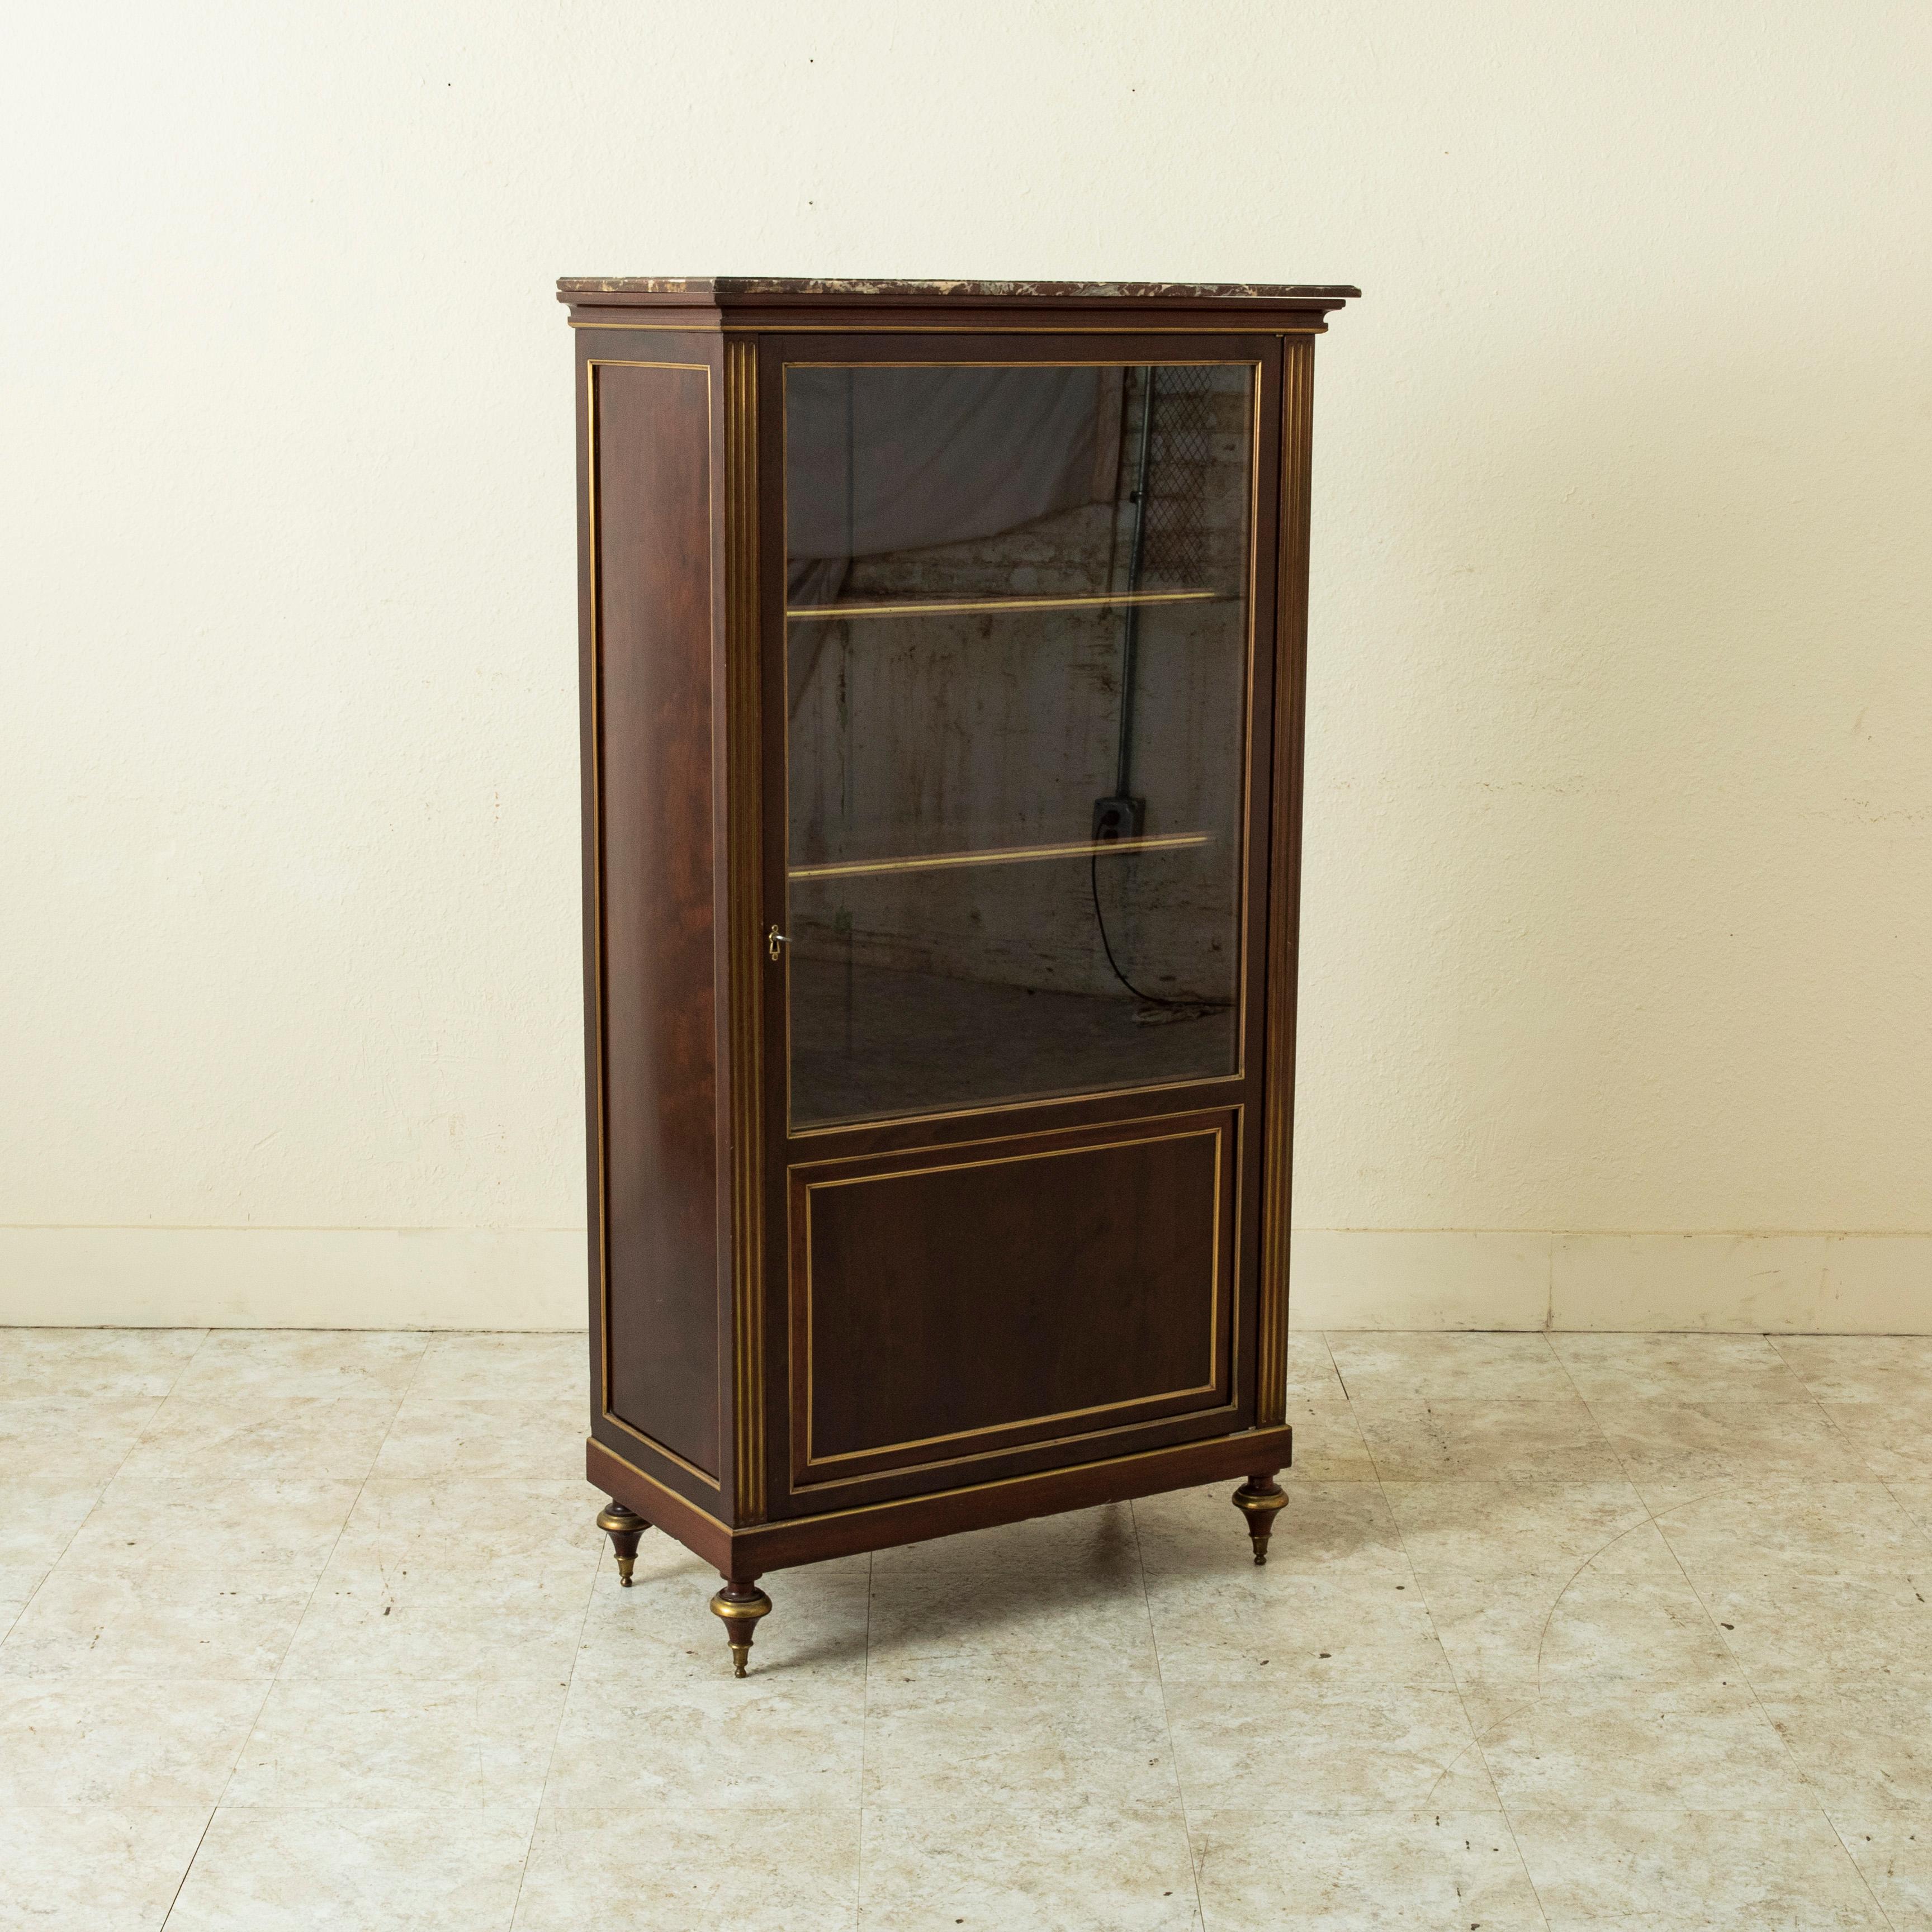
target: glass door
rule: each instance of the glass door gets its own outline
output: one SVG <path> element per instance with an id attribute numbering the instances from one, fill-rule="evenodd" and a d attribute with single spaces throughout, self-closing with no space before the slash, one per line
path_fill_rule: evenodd
<path id="1" fill-rule="evenodd" d="M 784 369 L 786 902 L 790 1131 L 1232 1076 L 1241 1072 L 1247 718 L 1252 676 L 1258 364 L 1177 356 L 1166 362 L 789 364 Z"/>

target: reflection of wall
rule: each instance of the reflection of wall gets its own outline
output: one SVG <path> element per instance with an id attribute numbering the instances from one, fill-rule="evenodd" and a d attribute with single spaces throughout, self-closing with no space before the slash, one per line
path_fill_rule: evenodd
<path id="1" fill-rule="evenodd" d="M 1095 800 L 1114 789 L 1124 616 L 1116 610 L 872 618 L 794 630 L 790 765 L 792 862 L 807 863 L 1086 840 Z M 1246 649 L 1245 600 L 1142 609 L 1138 623 L 1131 789 L 1147 800 L 1146 833 L 1207 833 L 1212 843 L 1196 850 L 1101 860 L 1098 886 L 1115 959 L 1138 986 L 1161 995 L 1224 998 L 1231 992 L 1240 817 L 1241 728 Z M 1101 946 L 1086 861 L 1061 861 L 870 876 L 794 885 L 789 919 L 802 951 L 1032 987 L 1121 995 Z M 974 543 L 857 561 L 845 597 L 1030 596 L 1124 587 L 1132 512 L 1126 504 L 1073 510 Z M 1241 583 L 1248 473 L 1244 375 L 1227 371 L 1211 405 L 1223 433 L 1193 465 L 1168 461 L 1157 407 L 1152 472 L 1156 489 L 1198 504 L 1208 536 L 1201 586 L 1148 572 L 1144 589 L 1236 586 Z M 1141 405 L 1138 380 L 1126 412 L 1123 490 L 1130 489 Z"/>

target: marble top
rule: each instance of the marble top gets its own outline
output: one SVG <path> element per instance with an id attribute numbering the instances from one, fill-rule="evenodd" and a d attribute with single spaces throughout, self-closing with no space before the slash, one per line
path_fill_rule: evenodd
<path id="1" fill-rule="evenodd" d="M 1274 302 L 1322 299 L 1331 303 L 1360 295 L 1353 286 L 1255 284 L 734 277 L 598 277 L 561 278 L 557 284 L 560 299 L 601 295 L 662 298 L 802 298 L 846 297 L 883 298 L 1229 301 Z"/>

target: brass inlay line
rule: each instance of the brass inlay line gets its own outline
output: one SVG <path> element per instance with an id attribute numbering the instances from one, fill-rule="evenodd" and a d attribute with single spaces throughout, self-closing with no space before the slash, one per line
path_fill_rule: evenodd
<path id="1" fill-rule="evenodd" d="M 794 1496 L 812 1501 L 835 1490 L 848 1490 L 916 1473 L 922 1477 L 988 1460 L 1053 1450 L 1076 1443 L 1088 1450 L 1114 1437 L 1131 1435 L 1170 1423 L 1197 1424 L 1220 1416 L 1232 1416 L 1239 1411 L 1239 1401 L 1232 1399 L 1203 1407 L 1186 1408 L 1154 1417 L 1142 1417 L 1106 1427 L 1075 1430 L 1063 1434 L 998 1444 L 952 1456 L 936 1457 L 841 1476 L 813 1476 L 796 1480 Z M 1141 1398 L 1119 1405 L 1124 1409 L 1132 1408 Z"/>
<path id="2" fill-rule="evenodd" d="M 709 500 L 710 428 L 712 416 L 712 369 L 709 364 L 592 356 L 585 361 L 586 527 L 585 534 L 590 630 L 590 745 L 592 950 L 596 1053 L 586 1076 L 593 1084 L 597 1144 L 590 1151 L 597 1190 L 597 1310 L 599 1371 L 598 1402 L 605 1418 L 715 1489 L 719 1480 L 618 1417 L 610 1406 L 612 1326 L 608 1130 L 605 937 L 603 884 L 605 866 L 603 794 L 603 634 L 600 554 L 601 482 L 598 437 L 600 408 L 599 370 L 610 367 L 701 374 L 704 380 L 706 430 L 707 497 Z M 708 500 L 707 520 L 714 520 Z"/>
<path id="3" fill-rule="evenodd" d="M 1312 386 L 1312 342 L 1284 344 L 1276 638 L 1262 1134 L 1263 1175 L 1257 1327 L 1256 1422 L 1258 1426 L 1282 1420 L 1286 1408 L 1300 861 L 1302 721 L 1305 674 Z"/>
<path id="4" fill-rule="evenodd" d="M 1156 605 L 1234 600 L 1239 593 L 1203 589 L 1172 592 L 1099 593 L 1033 598 L 1017 597 L 878 603 L 850 602 L 831 604 L 787 607 L 786 618 L 794 621 L 836 621 L 886 616 L 992 614 L 1012 611 L 1102 609 L 1130 605 Z"/>
<path id="5" fill-rule="evenodd" d="M 1252 900 L 1250 880 L 1254 848 L 1252 826 L 1256 740 L 1260 728 L 1256 716 L 1256 664 L 1258 622 L 1258 598 L 1261 542 L 1259 512 L 1264 370 L 1261 363 L 1250 364 L 1248 396 L 1250 421 L 1249 494 L 1246 534 L 1247 576 L 1244 604 L 1245 627 L 1242 710 L 1241 833 L 1238 866 L 1240 970 L 1238 979 L 1235 1054 L 1237 1071 L 1246 1073 Z M 1235 1342 L 1238 1370 L 1240 1340 L 1238 1329 Z"/>
<path id="6" fill-rule="evenodd" d="M 904 859 L 814 865 L 791 868 L 787 876 L 791 880 L 816 879 L 1044 861 L 1070 857 L 1099 856 L 1139 851 L 1172 850 L 1200 847 L 1214 842 L 1209 833 L 1166 835 L 1096 842 L 1090 840 L 1025 847 L 983 849 Z"/>
<path id="7" fill-rule="evenodd" d="M 603 1418 L 710 1488 L 722 1492 L 720 1479 L 677 1454 L 650 1435 L 628 1422 L 605 1404 Z"/>
<path id="8" fill-rule="evenodd" d="M 753 341 L 728 338 L 724 348 L 725 514 L 728 886 L 727 970 L 730 1016 L 735 1521 L 741 1525 L 763 1520 L 766 1507 L 764 1457 L 763 996 L 760 895 L 763 860 L 761 668 L 758 542 L 758 348 Z"/>
<path id="9" fill-rule="evenodd" d="M 928 1152 L 960 1153 L 988 1146 L 1006 1146 L 1033 1138 L 1064 1137 L 1082 1132 L 1100 1132 L 1137 1126 L 1158 1126 L 1212 1114 L 1229 1114 L 1235 1118 L 1238 1131 L 1243 1106 L 1238 1100 L 1217 1100 L 1211 1094 L 1198 1106 L 1177 1111 L 1063 1126 L 1046 1126 L 915 1147 L 880 1150 L 875 1157 L 885 1159 L 896 1154 L 910 1158 Z M 842 1155 L 821 1154 L 787 1166 L 788 1178 L 815 1187 L 821 1183 L 806 1181 L 804 1178 L 820 1168 L 840 1166 L 868 1156 L 864 1154 Z M 998 1113 L 1001 1108 L 962 1109 L 962 1114 Z M 1146 1090 L 1122 1090 L 1123 1095 L 1140 1099 Z M 1177 1088 L 1212 1085 L 1211 1082 L 1178 1083 Z M 1111 1144 L 1091 1142 L 1079 1143 L 1080 1148 Z M 886 1124 L 898 1127 L 907 1124 L 896 1118 Z M 1218 1126 L 1210 1126 L 1198 1131 L 1219 1131 Z M 1027 1102 L 1011 1104 L 1022 1107 L 1038 1103 Z M 1069 1096 L 1085 1101 L 1094 1096 Z M 1232 1079 L 1220 1084 L 1236 1084 Z"/>
<path id="10" fill-rule="evenodd" d="M 595 1178 L 598 1383 L 596 1400 L 608 1412 L 610 1375 L 610 1330 L 604 942 L 602 749 L 602 640 L 598 530 L 599 512 L 597 361 L 590 358 L 585 365 L 586 552 L 590 630 L 590 795 L 591 894 L 592 1023 L 596 1046 L 586 1076 L 592 1084 L 596 1145 L 589 1150 Z"/>
<path id="11" fill-rule="evenodd" d="M 1039 1108 L 1081 1106 L 1130 1098 L 1139 1101 L 1151 1096 L 1184 1091 L 1201 1093 L 1200 1108 L 1204 1109 L 1224 1102 L 1223 1089 L 1241 1090 L 1244 1077 L 1238 1073 L 1202 1075 L 1184 1079 L 1114 1088 L 1040 1094 L 1000 1101 L 990 1101 L 933 1112 L 872 1114 L 788 1130 L 789 1143 L 826 1139 L 880 1126 L 904 1128 L 970 1117 L 998 1115 Z M 817 1156 L 821 1161 L 836 1156 Z"/>

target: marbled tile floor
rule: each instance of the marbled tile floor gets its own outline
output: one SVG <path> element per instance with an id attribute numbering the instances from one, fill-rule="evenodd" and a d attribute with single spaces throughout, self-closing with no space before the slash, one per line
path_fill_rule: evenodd
<path id="1" fill-rule="evenodd" d="M 1932 1339 L 1298 1334 L 1291 1357 L 1298 1458 L 1268 1568 L 1255 1569 L 1228 1485 L 770 1576 L 776 1612 L 760 1626 L 750 1678 L 734 1682 L 701 1565 L 654 1533 L 621 1591 L 580 1470 L 584 1346 L 574 1336 L 0 1330 L 0 1927 L 48 1932 L 623 1932 L 626 1930 L 1139 1932 L 1303 1928 L 1932 1928 Z"/>

